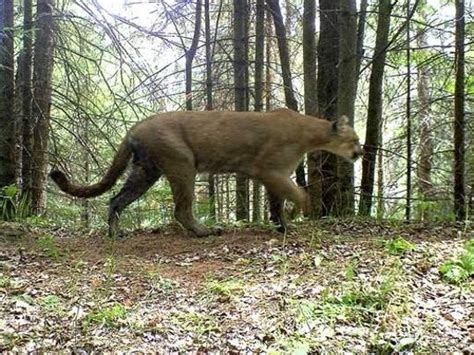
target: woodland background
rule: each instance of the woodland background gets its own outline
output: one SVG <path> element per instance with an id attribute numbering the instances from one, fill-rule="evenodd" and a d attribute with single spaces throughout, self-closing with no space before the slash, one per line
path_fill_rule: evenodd
<path id="1" fill-rule="evenodd" d="M 353 167 L 326 153 L 309 155 L 295 173 L 296 182 L 307 189 L 314 203 L 311 218 L 354 215 L 417 220 L 463 220 L 471 215 L 474 179 L 472 145 L 473 40 L 472 3 L 468 1 L 413 0 L 409 1 L 300 0 L 170 1 L 95 1 L 5 0 L 1 2 L 0 97 L 0 185 L 2 189 L 2 217 L 9 219 L 36 216 L 85 227 L 104 225 L 104 206 L 110 195 L 91 201 L 72 199 L 58 192 L 46 178 L 50 166 L 59 166 L 83 184 L 96 181 L 109 165 L 116 147 L 129 127 L 152 113 L 176 110 L 270 110 L 282 106 L 330 119 L 347 114 L 359 133 L 366 151 L 364 158 Z M 198 183 L 196 212 L 202 220 L 225 223 L 240 220 L 259 222 L 267 218 L 265 195 L 260 186 L 240 176 L 219 175 L 201 178 Z M 136 226 L 166 225 L 171 219 L 172 201 L 168 184 L 162 180 L 145 198 L 128 210 L 125 218 Z"/>

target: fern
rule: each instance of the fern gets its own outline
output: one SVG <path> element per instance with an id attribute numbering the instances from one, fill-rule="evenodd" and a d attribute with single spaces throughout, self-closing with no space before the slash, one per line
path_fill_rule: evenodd
<path id="1" fill-rule="evenodd" d="M 464 252 L 459 259 L 455 260 L 449 260 L 445 262 L 439 267 L 439 271 L 445 280 L 450 283 L 458 284 L 466 280 L 470 277 L 474 276 L 474 237 L 466 243 L 464 247 Z"/>

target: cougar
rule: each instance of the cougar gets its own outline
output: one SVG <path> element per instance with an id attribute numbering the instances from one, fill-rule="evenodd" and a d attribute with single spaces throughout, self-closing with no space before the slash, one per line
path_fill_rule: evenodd
<path id="1" fill-rule="evenodd" d="M 101 180 L 89 186 L 81 186 L 71 182 L 60 170 L 53 170 L 50 175 L 62 191 L 77 197 L 88 198 L 98 196 L 109 190 L 126 169 L 131 159 L 131 171 L 121 191 L 110 200 L 108 223 L 110 236 L 115 236 L 118 229 L 118 218 L 123 210 L 142 195 L 163 175 L 169 180 L 175 204 L 175 217 L 183 227 L 198 236 L 206 236 L 214 232 L 196 220 L 192 211 L 195 177 L 198 172 L 220 173 L 236 172 L 261 182 L 268 190 L 275 206 L 271 212 L 271 220 L 279 226 L 279 230 L 285 230 L 282 204 L 286 198 L 305 211 L 309 210 L 309 199 L 305 191 L 294 183 L 290 177 L 306 153 L 318 150 L 323 150 L 335 154 L 353 162 L 363 153 L 358 137 L 344 115 L 335 122 L 301 114 L 287 109 L 278 109 L 267 113 L 248 112 L 208 111 L 198 112 L 188 111 L 156 114 L 138 123 L 131 128 L 120 145 L 111 165 Z"/>

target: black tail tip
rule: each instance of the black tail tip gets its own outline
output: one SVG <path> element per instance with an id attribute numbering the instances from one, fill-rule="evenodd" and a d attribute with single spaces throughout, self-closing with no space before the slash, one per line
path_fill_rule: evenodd
<path id="1" fill-rule="evenodd" d="M 67 179 L 64 173 L 59 170 L 55 170 L 57 169 L 53 170 L 52 170 L 49 175 L 53 181 L 58 182 L 67 180 Z"/>

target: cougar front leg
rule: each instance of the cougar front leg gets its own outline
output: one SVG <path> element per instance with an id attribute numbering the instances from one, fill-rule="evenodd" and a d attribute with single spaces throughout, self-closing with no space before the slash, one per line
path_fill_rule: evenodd
<path id="1" fill-rule="evenodd" d="M 287 229 L 283 215 L 283 201 L 286 199 L 295 203 L 297 207 L 302 209 L 305 214 L 310 210 L 309 202 L 309 198 L 306 192 L 295 184 L 289 177 L 273 172 L 265 172 L 260 175 L 259 178 L 266 187 L 269 192 L 270 208 L 271 220 L 278 225 L 278 231 L 283 232 Z"/>
<path id="2" fill-rule="evenodd" d="M 194 189 L 195 173 L 191 174 L 185 172 L 186 169 L 182 169 L 180 175 L 176 174 L 175 176 L 167 176 L 172 189 L 175 206 L 175 217 L 182 226 L 196 235 L 196 236 L 201 237 L 207 236 L 213 234 L 211 230 L 198 222 L 193 215 L 192 206 L 194 195 Z"/>
<path id="3" fill-rule="evenodd" d="M 270 220 L 276 227 L 278 232 L 283 233 L 285 232 L 287 227 L 286 222 L 283 211 L 284 204 L 284 200 L 276 195 L 268 191 L 267 191 L 269 203 Z"/>

